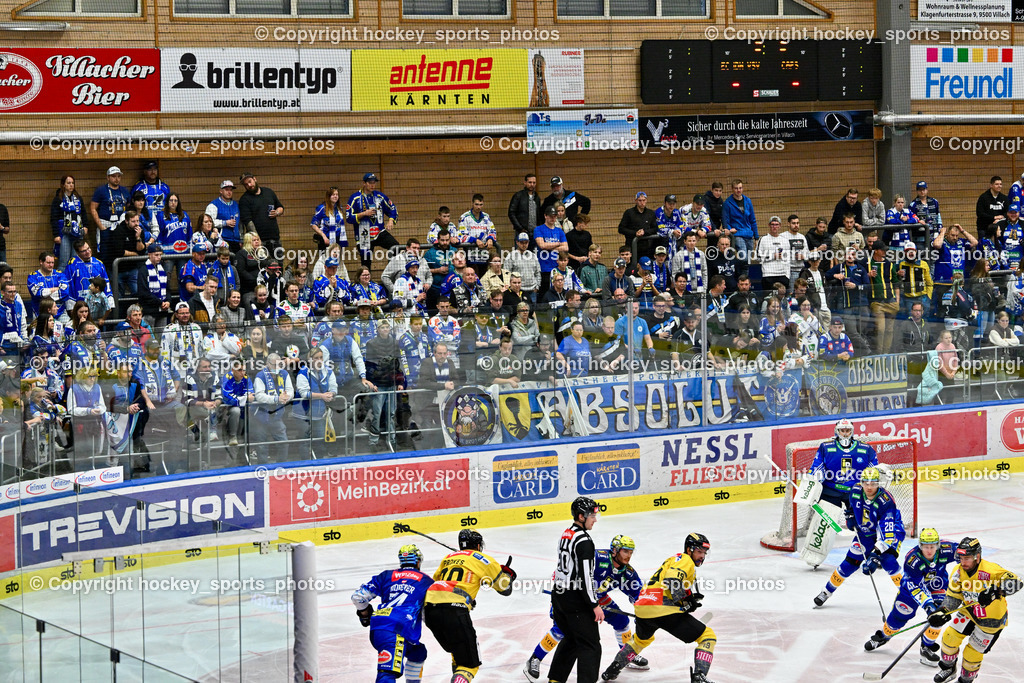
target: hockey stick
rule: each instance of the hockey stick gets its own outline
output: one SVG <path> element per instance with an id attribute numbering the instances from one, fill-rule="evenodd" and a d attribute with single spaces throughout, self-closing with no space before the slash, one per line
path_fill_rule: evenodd
<path id="1" fill-rule="evenodd" d="M 808 506 L 822 517 L 832 528 L 836 533 L 840 533 L 843 529 L 818 503 L 814 503 Z M 770 464 L 783 475 L 787 484 L 793 487 L 793 491 L 799 491 L 799 487 L 793 481 L 789 476 L 788 472 L 780 466 L 774 462 L 770 454 L 764 457 Z"/>
<path id="2" fill-rule="evenodd" d="M 629 612 L 615 607 L 606 607 L 602 606 L 602 610 L 619 614 L 632 618 L 636 618 L 635 614 Z M 714 615 L 714 612 L 708 612 L 698 620 L 705 624 L 710 622 Z M 541 592 L 550 595 L 551 591 L 546 589 Z M 683 613 L 689 613 L 688 611 Z"/>
<path id="3" fill-rule="evenodd" d="M 876 582 L 875 583 L 873 572 L 868 576 L 871 581 L 882 616 L 883 622 L 885 622 L 887 616 L 880 597 Z M 855 533 L 864 550 L 865 560 L 867 559 L 868 548 L 861 537 L 859 529 L 855 524 Z"/>
<path id="4" fill-rule="evenodd" d="M 885 670 L 881 674 L 869 673 L 863 673 L 862 677 L 865 680 L 878 681 L 883 679 L 921 638 L 929 626 L 926 624 L 908 644 Z"/>
<path id="5" fill-rule="evenodd" d="M 458 549 L 448 545 L 431 536 L 413 529 L 406 524 L 396 523 L 395 525 L 396 531 L 403 533 L 411 533 L 419 535 L 432 541 L 454 552 L 458 552 Z"/>

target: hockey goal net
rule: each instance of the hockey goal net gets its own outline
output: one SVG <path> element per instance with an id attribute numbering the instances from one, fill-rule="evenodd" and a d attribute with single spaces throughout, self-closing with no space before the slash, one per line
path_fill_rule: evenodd
<path id="1" fill-rule="evenodd" d="M 878 435 L 859 436 L 857 440 L 874 448 L 877 453 L 879 464 L 888 469 L 891 479 L 881 483 L 893 496 L 900 511 L 907 536 L 916 537 L 917 533 L 918 458 L 916 442 L 912 439 L 887 439 Z M 787 486 L 778 530 L 767 533 L 761 540 L 761 545 L 772 550 L 795 551 L 805 536 L 813 512 L 809 506 L 798 506 L 793 502 L 794 492 L 792 484 Z M 787 444 L 785 467 L 789 480 L 798 485 L 809 472 L 819 445 L 831 439 L 821 439 Z M 843 523 L 841 518 L 836 522 Z"/>

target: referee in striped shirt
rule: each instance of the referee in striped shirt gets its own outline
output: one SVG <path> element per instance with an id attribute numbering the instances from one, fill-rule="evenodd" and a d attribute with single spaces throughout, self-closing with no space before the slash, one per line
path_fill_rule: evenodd
<path id="1" fill-rule="evenodd" d="M 563 532 L 559 543 L 558 562 L 552 594 L 552 608 L 554 622 L 564 634 L 554 653 L 548 677 L 549 681 L 564 683 L 575 665 L 577 665 L 577 683 L 597 683 L 599 674 L 601 651 L 598 627 L 605 617 L 599 604 L 594 583 L 595 547 L 588 531 L 593 528 L 599 514 L 599 507 L 596 501 L 586 497 L 579 497 L 570 505 L 574 523 Z"/>

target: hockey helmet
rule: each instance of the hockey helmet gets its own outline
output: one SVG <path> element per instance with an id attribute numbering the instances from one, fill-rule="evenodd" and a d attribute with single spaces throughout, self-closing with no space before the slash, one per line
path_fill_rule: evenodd
<path id="1" fill-rule="evenodd" d="M 635 542 L 631 537 L 620 534 L 613 538 L 610 544 L 610 550 L 613 555 L 620 550 L 635 550 Z"/>
<path id="2" fill-rule="evenodd" d="M 706 536 L 697 532 L 691 532 L 686 538 L 684 548 L 684 553 L 689 554 L 696 549 L 703 549 L 706 553 L 710 548 L 710 542 Z M 700 566 L 703 562 L 703 557 L 700 561 L 694 560 L 695 566 Z"/>
<path id="3" fill-rule="evenodd" d="M 406 544 L 399 549 L 398 556 L 400 567 L 418 567 L 423 557 L 422 553 L 415 544 Z"/>
<path id="4" fill-rule="evenodd" d="M 572 518 L 575 520 L 580 516 L 586 517 L 599 512 L 599 506 L 596 501 L 588 497 L 580 496 L 575 499 L 571 505 L 571 510 Z"/>
<path id="5" fill-rule="evenodd" d="M 458 542 L 460 550 L 465 550 L 469 549 L 474 550 L 482 549 L 484 541 L 482 535 L 477 531 L 470 529 L 464 529 L 459 532 Z"/>
<path id="6" fill-rule="evenodd" d="M 971 537 L 964 537 L 957 546 L 956 554 L 958 559 L 962 558 L 965 556 L 980 556 L 982 552 L 982 547 L 978 539 Z"/>
<path id="7" fill-rule="evenodd" d="M 854 425 L 849 419 L 843 418 L 836 423 L 834 432 L 836 440 L 840 447 L 844 449 L 848 449 L 852 446 L 854 434 Z"/>
<path id="8" fill-rule="evenodd" d="M 936 529 L 932 528 L 924 528 L 919 535 L 919 545 L 932 544 L 938 544 L 940 540 L 940 536 Z"/>

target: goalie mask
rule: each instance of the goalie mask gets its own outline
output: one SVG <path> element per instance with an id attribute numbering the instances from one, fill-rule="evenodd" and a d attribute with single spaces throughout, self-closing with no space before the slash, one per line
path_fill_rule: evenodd
<path id="1" fill-rule="evenodd" d="M 853 445 L 854 439 L 854 424 L 848 419 L 842 419 L 835 424 L 835 437 L 836 441 L 841 448 L 845 450 L 849 449 Z"/>

